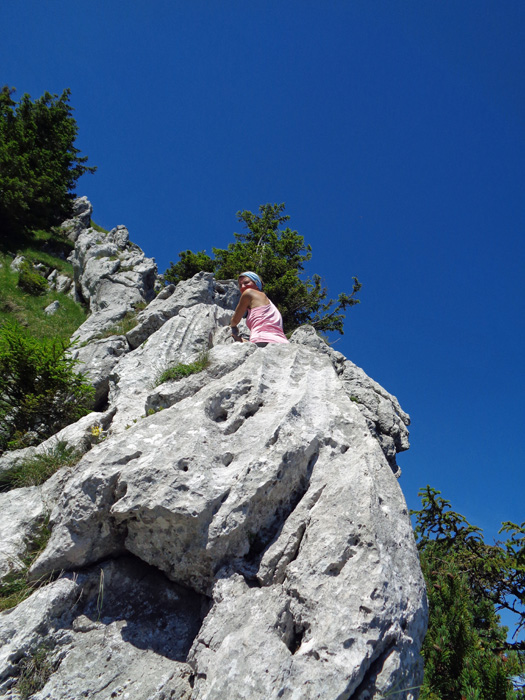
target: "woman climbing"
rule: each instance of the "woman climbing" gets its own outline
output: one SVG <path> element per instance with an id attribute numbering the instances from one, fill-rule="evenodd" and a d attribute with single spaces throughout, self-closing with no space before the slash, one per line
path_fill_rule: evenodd
<path id="1" fill-rule="evenodd" d="M 250 341 L 261 347 L 265 346 L 269 343 L 289 343 L 283 331 L 282 317 L 279 311 L 262 290 L 262 280 L 255 272 L 247 271 L 239 275 L 238 282 L 241 293 L 241 297 L 230 323 L 234 340 L 240 342 L 247 342 L 240 336 L 237 326 L 247 310 L 248 314 L 246 321 L 247 325 L 250 330 Z"/>

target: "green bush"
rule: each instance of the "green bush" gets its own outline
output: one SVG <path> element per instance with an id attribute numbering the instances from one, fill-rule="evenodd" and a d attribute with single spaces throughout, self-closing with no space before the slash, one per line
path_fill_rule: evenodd
<path id="1" fill-rule="evenodd" d="M 75 372 L 76 361 L 67 355 L 68 344 L 54 339 L 40 342 L 27 334 L 15 323 L 7 322 L 0 330 L 0 450 L 13 449 L 39 443 L 92 410 L 94 395 L 94 390 L 83 375 Z"/>
<path id="2" fill-rule="evenodd" d="M 39 296 L 45 294 L 48 290 L 47 280 L 45 279 L 33 269 L 29 262 L 24 260 L 20 265 L 19 272 L 18 286 L 24 291 L 34 296 Z"/>

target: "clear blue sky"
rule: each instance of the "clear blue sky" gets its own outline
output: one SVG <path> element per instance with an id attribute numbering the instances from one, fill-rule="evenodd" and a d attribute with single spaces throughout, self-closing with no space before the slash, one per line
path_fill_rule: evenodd
<path id="1" fill-rule="evenodd" d="M 401 483 L 410 507 L 418 508 L 417 490 L 428 483 L 441 490 L 454 507 L 493 538 L 502 520 L 524 521 L 525 329 L 524 323 L 525 213 L 525 5 L 524 1 L 376 0 L 167 0 L 46 0 L 17 0 L 0 6 L 2 81 L 35 97 L 69 87 L 79 129 L 78 146 L 99 172 L 82 178 L 76 191 L 92 200 L 95 221 L 107 228 L 124 223 L 135 241 L 165 269 L 181 250 L 225 247 L 239 228 L 234 213 L 268 202 L 286 202 L 291 224 L 314 247 L 310 272 L 320 272 L 333 295 L 350 289 L 353 274 L 363 283 L 361 305 L 348 313 L 345 335 L 335 346 L 397 397 L 412 417 L 411 451 L 400 455 Z"/>

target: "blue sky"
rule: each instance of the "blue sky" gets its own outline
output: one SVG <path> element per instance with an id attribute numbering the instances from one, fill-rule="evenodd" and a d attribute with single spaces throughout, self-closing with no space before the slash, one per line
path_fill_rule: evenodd
<path id="1" fill-rule="evenodd" d="M 523 363 L 525 356 L 524 304 L 525 4 L 520 1 L 451 0 L 290 0 L 214 1 L 18 0 L 0 6 L 2 81 L 33 97 L 70 87 L 79 131 L 77 145 L 99 171 L 80 180 L 77 191 L 92 200 L 95 221 L 107 228 L 125 223 L 132 239 L 164 270 L 181 250 L 225 247 L 239 227 L 234 213 L 268 202 L 286 202 L 291 224 L 314 249 L 309 271 L 321 274 L 333 295 L 350 290 L 353 274 L 363 283 L 360 305 L 348 313 L 345 334 L 334 346 L 395 395 L 412 418 L 411 450 L 399 456 L 401 482 L 409 507 L 418 508 L 417 490 L 428 483 L 442 491 L 456 509 L 494 538 L 502 520 L 523 521 L 525 386 Z"/>

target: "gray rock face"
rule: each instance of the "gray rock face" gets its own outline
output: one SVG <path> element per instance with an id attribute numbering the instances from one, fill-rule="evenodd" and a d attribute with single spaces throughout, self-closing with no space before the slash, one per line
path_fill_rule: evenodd
<path id="1" fill-rule="evenodd" d="M 15 686 L 22 658 L 47 643 L 54 666 L 52 676 L 35 696 L 37 700 L 116 697 L 201 700 L 314 700 L 367 700 L 419 685 L 423 674 L 419 651 L 426 628 L 425 590 L 406 506 L 399 484 L 395 453 L 408 448 L 408 418 L 394 398 L 345 357 L 325 345 L 310 327 L 297 330 L 290 344 L 262 347 L 232 342 L 227 326 L 238 296 L 234 282 L 217 282 L 207 272 L 173 288 L 167 287 L 137 316 L 137 326 L 125 335 L 89 343 L 76 351 L 95 382 L 107 383 L 107 412 L 84 417 L 82 427 L 65 429 L 88 449 L 75 467 L 53 478 L 47 500 L 52 531 L 48 545 L 30 569 L 32 578 L 67 572 L 0 617 L 0 695 Z M 127 231 L 115 228 L 107 242 L 94 243 L 88 230 L 76 241 L 84 273 L 77 280 L 101 315 L 118 307 L 100 308 L 107 291 L 97 286 L 88 260 L 104 260 L 106 279 L 117 285 L 109 251 L 127 245 Z M 0 512 L 26 512 L 17 529 L 27 535 L 41 517 L 44 486 L 2 494 Z M 172 364 L 193 362 L 206 350 L 209 365 L 201 372 L 156 386 L 159 372 Z M 4 561 L 18 557 L 23 536 L 13 543 Z M 103 244 L 104 259 L 88 253 Z M 404 699 L 416 699 L 417 690 L 405 690 Z M 99 442 L 93 438 L 93 426 L 100 426 Z"/>
<path id="2" fill-rule="evenodd" d="M 340 379 L 348 397 L 355 403 L 365 418 L 372 433 L 378 440 L 394 472 L 399 477 L 401 473 L 395 459 L 396 453 L 409 449 L 409 438 L 407 427 L 410 423 L 410 416 L 402 410 L 397 399 L 389 393 L 362 370 L 340 353 L 333 350 L 317 335 L 311 326 L 302 326 L 292 335 L 291 342 L 305 345 L 327 355 L 330 359 Z"/>
<path id="3" fill-rule="evenodd" d="M 61 227 L 71 241 L 75 242 L 82 231 L 90 227 L 91 223 L 92 206 L 86 196 L 75 199 L 73 206 L 73 218 L 62 223 Z"/>
<path id="4" fill-rule="evenodd" d="M 144 415 L 146 396 L 154 385 L 160 373 L 170 365 L 179 362 L 191 362 L 215 343 L 218 338 L 226 339 L 226 327 L 240 295 L 235 281 L 217 283 L 210 273 L 198 273 L 194 278 L 163 289 L 153 301 L 137 315 L 137 325 L 123 336 L 113 336 L 99 340 L 92 340 L 73 349 L 70 355 L 80 361 L 79 370 L 86 374 L 96 388 L 96 406 L 103 405 L 111 389 L 109 400 L 112 405 L 119 405 L 119 417 L 111 428 L 114 433 L 119 422 L 121 428 Z M 112 309 L 94 313 L 77 332 L 78 337 L 89 337 L 100 330 L 101 319 L 109 318 L 113 323 L 121 313 Z M 119 358 L 129 353 L 130 357 L 119 362 Z M 154 334 L 151 343 L 146 342 Z"/>
<path id="5" fill-rule="evenodd" d="M 31 696 L 36 700 L 85 697 L 103 700 L 113 697 L 127 697 L 136 700 L 164 700 L 168 698 L 191 699 L 191 669 L 180 659 L 185 659 L 207 609 L 206 602 L 201 596 L 169 582 L 157 571 L 131 556 L 101 566 L 77 576 L 68 575 L 41 589 L 3 618 L 0 630 L 0 689 L 1 698 L 14 697 L 9 694 L 22 661 L 45 645 L 49 662 L 55 670 L 49 681 L 42 690 Z M 129 601 L 138 601 L 134 608 Z"/>
<path id="6" fill-rule="evenodd" d="M 80 362 L 78 369 L 89 379 L 95 389 L 95 407 L 106 399 L 109 389 L 109 376 L 120 357 L 129 352 L 129 345 L 125 336 L 116 336 L 92 341 L 86 345 L 72 348 L 71 356 Z"/>
<path id="7" fill-rule="evenodd" d="M 187 309 L 197 304 L 212 304 L 226 310 L 233 311 L 237 304 L 240 296 L 237 284 L 234 280 L 216 282 L 211 273 L 200 272 L 191 279 L 180 282 L 177 286 L 171 285 L 165 288 L 137 317 L 138 323 L 127 335 L 128 342 L 132 348 L 136 348 L 171 318 L 180 313 L 182 309 Z M 228 323 L 231 316 L 231 312 L 228 317 Z"/>
<path id="8" fill-rule="evenodd" d="M 44 312 L 48 315 L 53 315 L 58 311 L 60 307 L 60 303 L 58 301 L 54 301 L 46 307 L 45 306 Z"/>
<path id="9" fill-rule="evenodd" d="M 144 305 L 155 297 L 154 288 L 157 268 L 154 260 L 146 257 L 141 249 L 130 241 L 127 229 L 123 226 L 118 226 L 107 234 L 98 232 L 90 228 L 82 231 L 76 240 L 75 248 L 70 258 L 74 266 L 75 287 L 78 297 L 88 304 L 92 316 L 73 334 L 73 339 L 81 343 L 89 342 L 130 313 L 134 313 L 137 306 Z"/>

